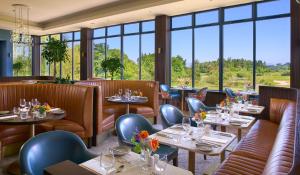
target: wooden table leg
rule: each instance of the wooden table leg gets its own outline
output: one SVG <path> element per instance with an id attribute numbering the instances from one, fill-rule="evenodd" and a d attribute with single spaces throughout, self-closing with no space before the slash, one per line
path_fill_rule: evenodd
<path id="1" fill-rule="evenodd" d="M 191 171 L 194 175 L 195 173 L 195 152 L 189 151 L 189 153 L 188 160 L 189 158 L 188 163 L 188 167 L 189 171 Z"/>
<path id="2" fill-rule="evenodd" d="M 126 104 L 126 114 L 129 114 L 130 112 L 130 108 L 129 104 Z"/>
<path id="3" fill-rule="evenodd" d="M 238 132 L 237 136 L 238 142 L 241 140 L 242 134 L 242 129 L 240 128 L 238 128 Z"/>
<path id="4" fill-rule="evenodd" d="M 221 164 L 225 159 L 225 151 L 223 151 L 220 156 L 220 158 Z"/>
<path id="5" fill-rule="evenodd" d="M 226 126 L 221 126 L 221 132 L 226 132 Z"/>
<path id="6" fill-rule="evenodd" d="M 35 124 L 31 124 L 30 127 L 30 137 L 34 137 L 35 135 Z"/>
<path id="7" fill-rule="evenodd" d="M 181 110 L 183 113 L 184 109 L 184 91 L 181 91 Z"/>

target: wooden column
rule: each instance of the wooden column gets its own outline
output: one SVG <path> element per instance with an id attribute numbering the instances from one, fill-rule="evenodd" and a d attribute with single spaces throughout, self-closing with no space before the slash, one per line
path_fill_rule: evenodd
<path id="1" fill-rule="evenodd" d="M 32 36 L 33 40 L 32 51 L 32 75 L 35 76 L 39 76 L 40 74 L 40 36 Z"/>
<path id="2" fill-rule="evenodd" d="M 81 28 L 81 32 L 80 51 L 80 80 L 87 80 L 88 78 L 92 78 L 92 29 L 86 28 Z"/>
<path id="3" fill-rule="evenodd" d="M 296 88 L 300 88 L 300 4 L 297 3 L 296 0 L 291 0 L 291 87 Z"/>
<path id="4" fill-rule="evenodd" d="M 163 15 L 161 16 L 157 16 L 155 19 L 155 30 L 156 28 L 155 37 L 155 80 L 161 82 L 159 83 L 168 84 L 170 83 L 170 71 L 171 73 L 170 66 L 171 59 L 170 52 L 170 19 L 167 15 Z"/>

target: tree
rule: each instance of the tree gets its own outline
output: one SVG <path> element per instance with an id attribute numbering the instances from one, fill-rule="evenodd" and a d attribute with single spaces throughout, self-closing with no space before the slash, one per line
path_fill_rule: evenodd
<path id="1" fill-rule="evenodd" d="M 45 46 L 42 51 L 42 55 L 45 59 L 46 60 L 48 65 L 52 65 L 50 64 L 54 63 L 54 76 L 55 78 L 57 73 L 56 70 L 56 63 L 69 61 L 68 48 L 67 43 L 66 41 L 62 41 L 52 38 L 50 38 L 49 42 Z"/>
<path id="2" fill-rule="evenodd" d="M 15 72 L 17 76 L 19 76 L 19 72 L 23 69 L 24 65 L 21 61 L 18 61 L 13 64 L 13 69 Z"/>
<path id="3" fill-rule="evenodd" d="M 116 72 L 120 72 L 121 68 L 125 68 L 124 67 L 121 63 L 119 58 L 108 58 L 110 59 L 103 60 L 101 64 L 102 69 L 106 72 L 109 72 L 111 76 L 111 80 L 113 80 L 114 76 L 114 75 Z"/>

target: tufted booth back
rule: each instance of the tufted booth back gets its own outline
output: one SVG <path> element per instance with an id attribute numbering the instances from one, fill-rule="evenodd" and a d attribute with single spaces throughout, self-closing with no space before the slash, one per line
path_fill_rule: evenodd
<path id="1" fill-rule="evenodd" d="M 85 137 L 92 137 L 92 125 L 93 95 L 93 87 L 73 85 L 51 84 L 7 84 L 3 85 L 0 85 L 0 110 L 12 110 L 13 106 L 18 106 L 20 98 L 24 98 L 28 101 L 36 97 L 41 103 L 47 102 L 50 106 L 54 107 L 58 107 L 63 109 L 67 112 L 65 119 L 75 122 L 83 126 L 85 130 Z"/>

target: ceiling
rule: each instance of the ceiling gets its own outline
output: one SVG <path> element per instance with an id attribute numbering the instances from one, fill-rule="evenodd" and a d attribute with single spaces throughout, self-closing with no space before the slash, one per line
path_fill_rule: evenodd
<path id="1" fill-rule="evenodd" d="M 13 19 L 12 4 L 24 4 L 30 6 L 30 30 L 31 34 L 38 35 L 71 31 L 78 30 L 82 27 L 88 27 L 93 28 L 116 24 L 150 19 L 154 19 L 158 15 L 175 15 L 198 11 L 228 6 L 256 1 L 258 0 L 0 0 L 1 4 L 0 9 L 0 28 L 5 29 L 12 29 L 13 25 Z"/>

